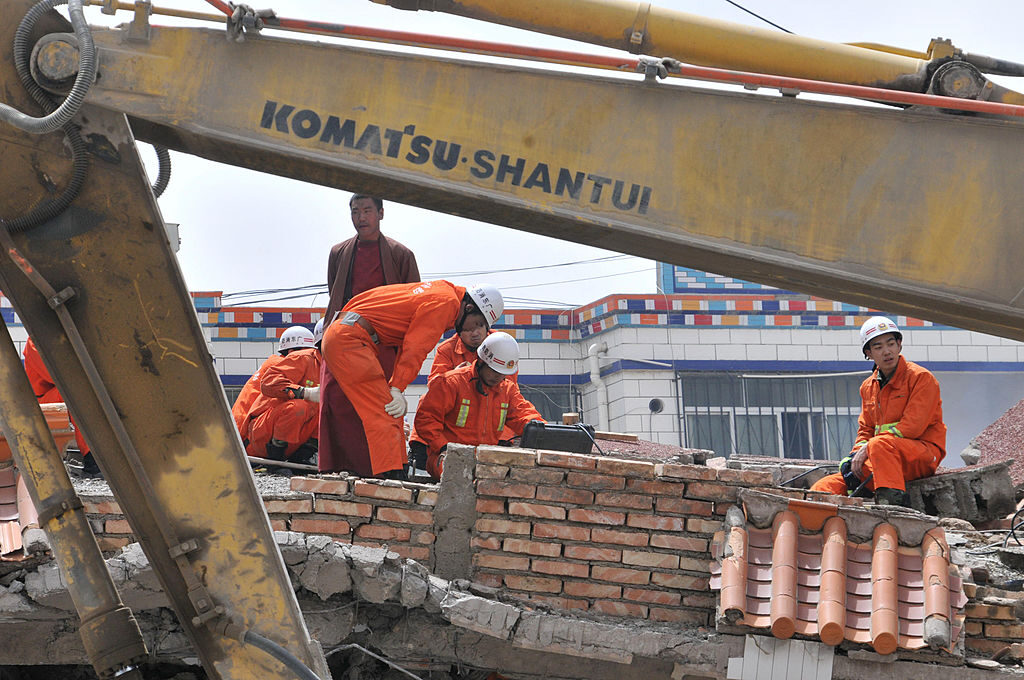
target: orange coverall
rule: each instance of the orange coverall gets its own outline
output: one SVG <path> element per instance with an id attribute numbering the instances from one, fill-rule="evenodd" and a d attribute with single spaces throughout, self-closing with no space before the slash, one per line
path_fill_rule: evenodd
<path id="1" fill-rule="evenodd" d="M 336 321 L 326 330 L 323 340 L 324 359 L 362 421 L 369 448 L 372 475 L 404 468 L 407 458 L 403 420 L 388 415 L 383 407 L 391 401 L 390 387 L 404 391 L 417 375 L 426 356 L 444 332 L 453 327 L 460 314 L 465 288 L 443 280 L 428 282 L 387 285 L 368 290 L 351 299 L 341 313 L 356 312 L 373 327 L 381 345 L 399 347 L 390 383 L 385 377 L 377 356 L 377 347 L 366 330 L 359 325 L 346 325 Z"/>
<path id="2" fill-rule="evenodd" d="M 242 435 L 243 426 L 247 420 L 251 407 L 261 393 L 260 388 L 261 379 L 265 371 L 285 357 L 276 353 L 266 359 L 257 371 L 247 380 L 231 408 L 231 412 L 237 428 L 244 441 L 244 435 Z"/>
<path id="3" fill-rule="evenodd" d="M 534 406 L 521 395 L 517 382 L 506 376 L 495 388 L 488 388 L 480 383 L 476 364 L 457 368 L 438 377 L 429 385 L 428 391 L 419 403 L 415 420 L 415 428 L 428 446 L 427 470 L 432 477 L 439 478 L 443 468 L 440 449 L 450 443 L 495 445 L 506 428 L 518 436 L 530 421 L 544 419 Z M 481 395 L 478 385 L 487 393 Z"/>
<path id="4" fill-rule="evenodd" d="M 897 367 L 889 381 L 881 388 L 877 369 L 860 386 L 862 404 L 857 439 L 852 452 L 867 444 L 867 456 L 862 477 L 873 476 L 865 487 L 870 490 L 885 488 L 905 490 L 905 482 L 932 475 L 945 454 L 946 428 L 943 422 L 939 383 L 928 370 L 900 356 Z M 840 473 L 825 476 L 814 484 L 812 490 L 846 495 L 847 486 Z"/>
<path id="5" fill-rule="evenodd" d="M 261 367 L 259 385 L 260 391 L 249 410 L 242 432 L 243 440 L 248 439 L 246 450 L 249 456 L 266 457 L 268 444 L 272 438 L 288 443 L 284 454 L 286 458 L 317 433 L 319 425 L 319 403 L 293 397 L 290 391 L 302 387 L 313 387 L 319 384 L 321 361 L 319 349 L 311 348 L 291 351 L 268 366 L 271 358 Z"/>
<path id="6" fill-rule="evenodd" d="M 32 339 L 28 338 L 23 353 L 25 370 L 38 403 L 43 404 L 64 402 L 52 378 L 48 372 Z M 90 452 L 79 427 L 70 416 L 70 411 L 68 416 L 75 427 L 75 439 L 79 449 L 83 456 Z"/>

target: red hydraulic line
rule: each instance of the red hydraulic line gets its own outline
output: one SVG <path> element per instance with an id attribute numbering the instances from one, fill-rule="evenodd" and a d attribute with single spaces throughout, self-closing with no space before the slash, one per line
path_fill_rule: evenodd
<path id="1" fill-rule="evenodd" d="M 502 43 L 347 25 L 336 23 L 274 17 L 267 17 L 263 20 L 267 27 L 286 29 L 354 39 L 367 39 L 389 43 L 536 60 L 588 67 L 594 67 L 636 73 L 642 60 L 629 56 L 615 57 Z M 841 96 L 874 101 L 977 112 L 1024 118 L 1024 106 L 1020 105 L 964 99 L 856 85 L 686 65 L 682 65 L 673 75 L 695 79 L 801 92 Z M 228 15 L 232 9 L 221 0 L 205 0 Z"/>

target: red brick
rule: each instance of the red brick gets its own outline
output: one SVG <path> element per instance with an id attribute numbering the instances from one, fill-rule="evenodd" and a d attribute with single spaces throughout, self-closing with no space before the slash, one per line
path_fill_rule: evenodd
<path id="1" fill-rule="evenodd" d="M 476 510 L 478 513 L 489 514 L 505 514 L 506 509 L 504 500 L 494 499 L 483 499 L 477 498 L 476 503 Z"/>
<path id="2" fill-rule="evenodd" d="M 681 514 L 707 516 L 713 515 L 714 504 L 710 502 L 680 498 L 674 498 L 660 497 L 656 499 L 656 508 L 659 513 Z"/>
<path id="3" fill-rule="evenodd" d="M 601 561 L 617 563 L 621 561 L 621 550 L 610 548 L 600 548 L 587 546 L 567 545 L 564 549 L 564 555 L 566 558 L 592 561 Z"/>
<path id="4" fill-rule="evenodd" d="M 621 586 L 599 584 L 585 581 L 566 581 L 564 584 L 564 590 L 565 594 L 578 597 L 617 599 L 621 597 Z"/>
<path id="5" fill-rule="evenodd" d="M 313 503 L 312 498 L 297 500 L 286 500 L 264 499 L 264 504 L 268 514 L 282 513 L 297 514 L 307 514 L 312 512 L 313 508 Z"/>
<path id="6" fill-rule="evenodd" d="M 436 536 L 434 533 L 427 531 L 418 531 L 413 534 L 411 540 L 414 543 L 422 545 L 429 545 L 434 543 Z"/>
<path id="7" fill-rule="evenodd" d="M 680 594 L 671 592 L 631 588 L 626 588 L 622 596 L 624 599 L 655 604 L 674 606 L 678 606 L 682 599 Z"/>
<path id="8" fill-rule="evenodd" d="M 697 558 L 685 556 L 679 556 L 679 569 L 685 571 L 689 571 L 705 573 L 710 573 L 710 560 L 706 558 Z"/>
<path id="9" fill-rule="evenodd" d="M 534 538 L 554 538 L 573 541 L 589 541 L 591 538 L 591 528 L 587 527 L 579 527 L 537 523 L 533 527 L 533 534 Z"/>
<path id="10" fill-rule="evenodd" d="M 387 486 L 380 484 L 357 480 L 355 482 L 353 491 L 355 496 L 365 497 L 407 503 L 411 503 L 413 498 L 413 493 L 412 489 L 399 486 Z"/>
<path id="11" fill-rule="evenodd" d="M 503 554 L 494 554 L 476 553 L 472 555 L 472 562 L 475 566 L 500 570 L 505 571 L 528 571 L 531 559 L 525 557 L 512 556 Z"/>
<path id="12" fill-rule="evenodd" d="M 511 480 L 535 484 L 543 484 L 554 485 L 564 483 L 565 471 L 554 469 L 532 468 L 513 468 L 509 476 Z"/>
<path id="13" fill-rule="evenodd" d="M 670 463 L 656 465 L 656 476 L 690 480 L 698 480 L 711 481 L 717 479 L 716 469 L 703 466 L 671 464 Z"/>
<path id="14" fill-rule="evenodd" d="M 623 568 L 594 565 L 591 569 L 591 578 L 598 580 L 627 584 L 640 585 L 646 585 L 651 580 L 651 572 Z"/>
<path id="15" fill-rule="evenodd" d="M 530 524 L 527 522 L 514 522 L 509 520 L 480 518 L 475 523 L 475 528 L 478 532 L 523 535 L 529 535 L 530 531 Z"/>
<path id="16" fill-rule="evenodd" d="M 386 522 L 393 522 L 406 524 L 429 525 L 433 525 L 433 513 L 429 511 L 409 510 L 400 508 L 384 507 L 379 507 L 377 511 L 377 519 Z"/>
<path id="17" fill-rule="evenodd" d="M 651 607 L 648 618 L 652 621 L 677 623 L 686 624 L 690 627 L 706 626 L 709 625 L 709 614 L 705 612 L 699 611 L 680 609 L 667 609 Z"/>
<path id="18" fill-rule="evenodd" d="M 510 574 L 504 576 L 504 583 L 506 587 L 516 590 L 551 593 L 557 593 L 561 592 L 562 584 L 561 580 L 557 579 L 533 576 L 525 576 Z"/>
<path id="19" fill-rule="evenodd" d="M 505 479 L 508 475 L 510 468 L 506 466 L 476 464 L 474 475 L 478 479 L 494 479 L 498 480 Z"/>
<path id="20" fill-rule="evenodd" d="M 356 528 L 355 536 L 360 538 L 381 540 L 384 541 L 393 541 L 408 542 L 411 536 L 411 530 L 403 527 L 395 527 L 369 524 L 365 524 Z"/>
<path id="21" fill-rule="evenodd" d="M 992 640 L 967 637 L 965 640 L 965 646 L 968 651 L 987 656 L 991 656 L 1000 651 L 1007 646 L 1007 641 L 1001 640 Z"/>
<path id="22" fill-rule="evenodd" d="M 988 605 L 980 603 L 969 603 L 964 607 L 964 612 L 967 617 L 974 618 L 1008 620 L 1015 620 L 1016 618 L 1014 607 L 1009 605 Z"/>
<path id="23" fill-rule="evenodd" d="M 983 627 L 984 627 L 982 622 L 978 621 L 966 620 L 964 626 L 964 628 L 966 635 L 980 637 L 984 635 Z"/>
<path id="24" fill-rule="evenodd" d="M 516 466 L 523 467 L 532 467 L 536 465 L 536 453 L 528 450 L 490 447 L 479 447 L 476 452 L 476 459 L 478 463 L 485 463 Z"/>
<path id="25" fill-rule="evenodd" d="M 416 560 L 423 563 L 428 563 L 430 559 L 430 548 L 405 545 L 396 545 L 392 544 L 387 546 L 389 550 L 398 554 L 403 558 Z"/>
<path id="26" fill-rule="evenodd" d="M 335 479 L 327 479 L 304 477 L 292 477 L 290 481 L 290 489 L 293 491 L 342 496 L 347 494 L 349 489 L 349 483 L 347 480 Z"/>
<path id="27" fill-rule="evenodd" d="M 646 514 L 630 513 L 626 523 L 629 527 L 652 529 L 664 531 L 683 531 L 685 527 L 685 519 L 677 517 L 666 517 Z"/>
<path id="28" fill-rule="evenodd" d="M 532 602 L 542 603 L 555 608 L 566 610 L 587 610 L 589 606 L 588 602 L 584 600 L 535 594 L 530 594 L 527 599 Z"/>
<path id="29" fill-rule="evenodd" d="M 503 575 L 499 574 L 484 572 L 478 572 L 473 575 L 473 582 L 488 587 L 495 588 L 499 588 L 503 586 Z"/>
<path id="30" fill-rule="evenodd" d="M 650 510 L 653 506 L 653 499 L 649 496 L 609 492 L 602 492 L 595 495 L 594 504 L 597 505 L 645 510 Z"/>
<path id="31" fill-rule="evenodd" d="M 684 590 L 689 590 L 700 591 L 707 590 L 709 582 L 707 578 L 702 577 L 698 577 L 682 574 L 673 574 L 656 572 L 651 575 L 651 584 Z"/>
<path id="32" fill-rule="evenodd" d="M 132 530 L 127 520 L 121 519 L 109 519 L 104 522 L 104 533 L 111 534 L 131 534 Z"/>
<path id="33" fill-rule="evenodd" d="M 722 529 L 722 521 L 714 521 L 695 518 L 686 518 L 686 531 L 696 533 L 712 534 Z"/>
<path id="34" fill-rule="evenodd" d="M 607 543 L 640 547 L 648 545 L 648 535 L 645 533 L 618 531 L 599 528 L 593 530 L 592 540 L 596 543 Z"/>
<path id="35" fill-rule="evenodd" d="M 587 578 L 589 574 L 590 565 L 567 562 L 558 562 L 534 559 L 530 568 L 534 572 L 552 575 L 567 576 L 582 578 Z"/>
<path id="36" fill-rule="evenodd" d="M 314 518 L 300 518 L 296 517 L 291 519 L 289 526 L 292 531 L 310 534 L 320 534 L 332 536 L 349 536 L 351 532 L 351 526 L 348 521 L 340 519 Z"/>
<path id="37" fill-rule="evenodd" d="M 598 524 L 604 524 L 618 526 L 622 524 L 625 519 L 625 513 L 606 511 L 600 511 L 575 508 L 569 510 L 568 517 L 570 521 Z"/>
<path id="38" fill-rule="evenodd" d="M 650 546 L 684 551 L 697 552 L 707 552 L 709 548 L 707 539 L 667 534 L 653 534 L 650 539 Z"/>
<path id="39" fill-rule="evenodd" d="M 497 537 L 482 537 L 476 536 L 471 539 L 471 547 L 486 550 L 502 550 L 502 540 Z"/>
<path id="40" fill-rule="evenodd" d="M 101 536 L 96 539 L 99 547 L 102 552 L 108 552 L 117 551 L 130 543 L 132 540 L 128 537 L 115 537 Z"/>
<path id="41" fill-rule="evenodd" d="M 544 542 L 513 538 L 505 538 L 501 548 L 507 552 L 528 554 L 549 557 L 556 557 L 560 555 L 562 546 L 558 543 Z"/>
<path id="42" fill-rule="evenodd" d="M 1012 624 L 1008 625 L 1002 624 L 985 623 L 984 628 L 986 637 L 993 638 L 1018 639 L 1024 637 L 1024 625 L 1020 624 Z"/>
<path id="43" fill-rule="evenodd" d="M 436 506 L 437 500 L 439 495 L 437 491 L 424 489 L 420 489 L 416 496 L 416 503 L 420 505 L 431 506 L 431 507 Z"/>
<path id="44" fill-rule="evenodd" d="M 565 453 L 557 453 L 549 451 L 538 451 L 537 456 L 537 461 L 539 465 L 550 467 L 568 468 L 582 470 L 591 470 L 595 469 L 597 459 L 593 457 L 579 454 Z"/>
<path id="45" fill-rule="evenodd" d="M 635 479 L 629 479 L 626 484 L 626 491 L 633 493 L 641 493 L 655 495 L 661 495 L 679 497 L 683 496 L 687 485 L 681 482 L 663 481 L 655 481 Z"/>
<path id="46" fill-rule="evenodd" d="M 683 596 L 682 600 L 682 604 L 686 606 L 699 609 L 714 610 L 717 603 L 717 596 L 714 594 L 695 594 L 691 593 Z"/>
<path id="47" fill-rule="evenodd" d="M 272 531 L 288 531 L 288 520 L 283 518 L 279 519 L 271 519 L 270 523 Z"/>
<path id="48" fill-rule="evenodd" d="M 123 514 L 120 509 L 119 505 L 113 501 L 83 501 L 83 509 L 85 513 L 102 515 L 103 514 Z"/>
<path id="49" fill-rule="evenodd" d="M 679 556 L 667 553 L 644 552 L 623 550 L 622 560 L 623 564 L 664 569 L 674 569 L 678 567 L 680 559 Z"/>
<path id="50" fill-rule="evenodd" d="M 740 488 L 735 486 L 728 486 L 723 484 L 699 482 L 692 482 L 687 485 L 687 496 L 693 498 L 723 501 L 723 500 L 734 501 Z"/>
<path id="51" fill-rule="evenodd" d="M 646 461 L 631 461 L 608 458 L 601 458 L 597 460 L 596 472 L 605 474 L 650 479 L 654 479 L 654 464 Z"/>
<path id="52" fill-rule="evenodd" d="M 717 471 L 716 479 L 719 481 L 739 484 L 745 486 L 767 485 L 771 486 L 776 483 L 771 471 L 764 471 L 748 470 L 724 468 Z"/>
<path id="53" fill-rule="evenodd" d="M 522 483 L 513 483 L 491 480 L 479 480 L 477 483 L 477 494 L 483 496 L 495 496 L 519 498 L 534 498 L 536 489 L 534 485 Z"/>
<path id="54" fill-rule="evenodd" d="M 567 484 L 571 487 L 581 487 L 594 490 L 623 490 L 625 487 L 625 478 L 621 476 L 614 476 L 591 474 L 576 472 L 569 472 L 567 476 Z"/>
<path id="55" fill-rule="evenodd" d="M 566 509 L 559 506 L 546 505 L 511 501 L 509 503 L 508 514 L 539 518 L 553 520 L 564 520 L 566 516 Z"/>
<path id="56" fill-rule="evenodd" d="M 372 516 L 372 508 L 374 507 L 369 504 L 335 500 L 320 498 L 315 498 L 314 505 L 314 511 L 320 513 L 355 516 L 368 518 Z"/>
<path id="57" fill-rule="evenodd" d="M 536 499 L 540 500 L 567 503 L 579 505 L 588 505 L 593 503 L 594 499 L 594 494 L 592 491 L 580 489 L 573 489 L 561 487 L 538 486 Z"/>
<path id="58" fill-rule="evenodd" d="M 648 607 L 641 605 L 619 601 L 609 600 L 597 600 L 593 604 L 589 610 L 606 614 L 618 616 L 625 616 L 637 618 L 647 618 Z"/>

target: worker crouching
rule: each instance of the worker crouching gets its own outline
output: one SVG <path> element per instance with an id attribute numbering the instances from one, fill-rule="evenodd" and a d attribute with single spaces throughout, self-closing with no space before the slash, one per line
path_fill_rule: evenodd
<path id="1" fill-rule="evenodd" d="M 427 444 L 427 471 L 434 479 L 439 479 L 443 470 L 444 453 L 449 443 L 476 445 L 497 444 L 507 430 L 519 437 L 527 423 L 536 420 L 543 421 L 543 417 L 532 404 L 521 395 L 518 384 L 512 377 L 518 370 L 520 353 L 517 341 L 506 333 L 499 332 L 487 336 L 478 349 L 475 363 L 457 368 L 437 377 L 430 383 L 427 393 L 420 401 L 414 423 L 416 432 Z"/>
<path id="2" fill-rule="evenodd" d="M 902 356 L 902 334 L 892 321 L 884 317 L 872 317 L 861 327 L 860 340 L 865 358 L 874 362 L 876 368 L 860 387 L 862 404 L 857 439 L 850 454 L 841 464 L 841 472 L 827 476 L 814 484 L 811 490 L 831 493 L 870 496 L 873 492 L 875 503 L 910 506 L 905 482 L 933 475 L 945 454 L 946 427 L 943 423 L 939 383 L 932 373 Z"/>

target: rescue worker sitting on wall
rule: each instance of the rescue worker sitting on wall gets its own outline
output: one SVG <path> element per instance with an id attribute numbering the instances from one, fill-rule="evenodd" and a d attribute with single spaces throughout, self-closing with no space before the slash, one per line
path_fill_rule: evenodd
<path id="1" fill-rule="evenodd" d="M 404 391 L 417 375 L 428 353 L 447 329 L 462 330 L 465 319 L 469 316 L 482 313 L 489 326 L 497 321 L 503 313 L 504 303 L 500 292 L 492 286 L 479 285 L 466 288 L 441 280 L 427 282 L 389 285 L 370 289 L 353 298 L 345 306 L 340 317 L 329 325 L 324 334 L 324 360 L 360 417 L 369 447 L 369 458 L 364 469 L 348 470 L 358 475 L 401 479 L 406 476 L 407 451 L 403 417 L 408 410 Z M 398 346 L 398 354 L 390 381 L 385 375 L 376 349 L 380 346 Z"/>
<path id="2" fill-rule="evenodd" d="M 477 351 L 483 340 L 491 334 L 499 332 L 489 328 L 483 314 L 466 315 L 461 331 L 441 343 L 437 346 L 427 381 L 429 386 L 436 378 L 456 368 L 471 365 L 477 360 Z M 427 444 L 413 429 L 411 433 L 409 444 L 412 464 L 415 469 L 425 470 L 427 461 Z M 509 444 L 514 435 L 507 427 L 499 440 L 504 444 Z M 518 375 L 514 373 L 510 378 L 515 381 Z"/>
<path id="3" fill-rule="evenodd" d="M 316 436 L 319 424 L 319 382 L 321 358 L 314 333 L 302 326 L 292 326 L 282 334 L 278 347 L 280 358 L 272 362 L 268 359 L 259 372 L 259 393 L 250 406 L 240 430 L 248 455 L 282 461 L 309 464 L 313 461 L 318 449 Z"/>
<path id="4" fill-rule="evenodd" d="M 427 443 L 428 455 L 426 469 L 434 479 L 439 479 L 443 470 L 444 454 L 448 443 L 476 445 L 498 443 L 504 431 L 509 430 L 516 436 L 521 435 L 524 427 L 531 421 L 543 421 L 543 417 L 532 404 L 521 395 L 517 382 L 510 377 L 518 370 L 520 352 L 517 341 L 505 332 L 489 334 L 477 350 L 477 359 L 473 364 L 462 366 L 439 376 L 430 383 L 426 395 L 420 400 L 414 423 L 416 432 Z"/>
<path id="5" fill-rule="evenodd" d="M 875 503 L 910 506 L 905 482 L 933 475 L 945 454 L 946 428 L 943 422 L 939 383 L 930 371 L 902 357 L 902 333 L 889 318 L 877 316 L 866 320 L 860 331 L 860 341 L 865 358 L 875 363 L 873 373 L 859 387 L 862 403 L 857 440 L 849 456 L 842 461 L 839 473 L 827 476 L 815 483 L 810 490 L 869 497 L 873 491 Z"/>

